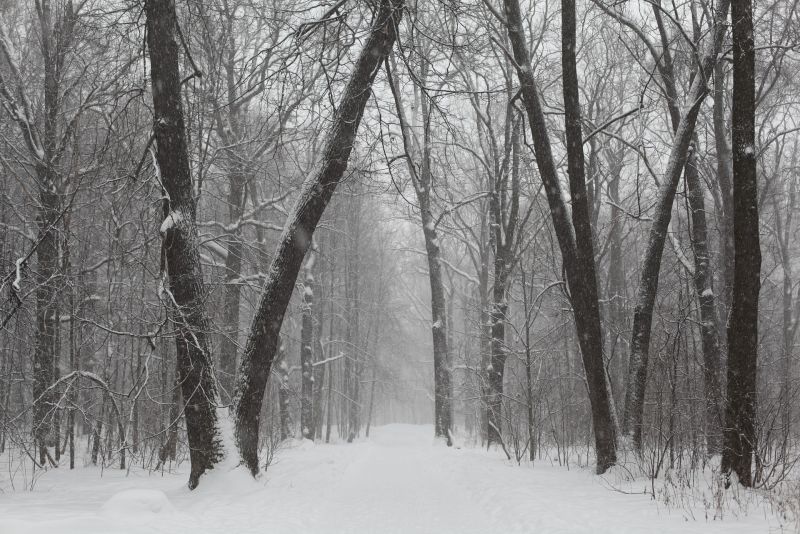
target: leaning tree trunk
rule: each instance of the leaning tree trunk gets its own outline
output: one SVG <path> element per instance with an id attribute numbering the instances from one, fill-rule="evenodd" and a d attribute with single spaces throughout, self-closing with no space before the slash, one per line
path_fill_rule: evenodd
<path id="1" fill-rule="evenodd" d="M 213 372 L 213 362 L 208 339 L 209 325 L 203 308 L 206 296 L 197 244 L 196 211 L 181 101 L 181 85 L 178 66 L 179 46 L 175 38 L 178 32 L 174 0 L 145 0 L 147 39 L 151 68 L 157 167 L 164 189 L 164 220 L 162 226 L 162 261 L 169 278 L 168 298 L 176 329 L 177 371 L 183 396 L 191 465 L 189 488 L 195 488 L 201 475 L 221 460 L 224 453 L 216 412 L 217 392 Z"/>
<path id="2" fill-rule="evenodd" d="M 732 16 L 733 62 L 732 139 L 733 157 L 733 210 L 734 266 L 732 304 L 728 329 L 728 375 L 726 420 L 721 470 L 727 474 L 734 472 L 743 486 L 752 486 L 752 458 L 755 447 L 756 383 L 758 340 L 758 305 L 761 261 L 758 212 L 755 137 L 755 57 L 753 33 L 752 4 L 750 0 L 733 1 Z"/>
<path id="3" fill-rule="evenodd" d="M 505 0 L 505 12 L 507 19 L 508 33 L 516 63 L 523 98 L 531 131 L 537 165 L 543 182 L 571 294 L 576 328 L 581 349 L 586 376 L 594 430 L 598 473 L 603 473 L 616 462 L 616 432 L 612 412 L 610 392 L 605 372 L 602 337 L 591 234 L 588 205 L 585 194 L 577 200 L 579 204 L 585 204 L 573 218 L 573 222 L 580 227 L 575 235 L 562 193 L 549 139 L 547 125 L 539 98 L 537 85 L 532 72 L 528 46 L 522 23 L 522 17 L 518 0 Z M 572 13 L 567 16 L 574 19 L 574 5 L 566 4 L 565 8 Z M 565 37 L 574 45 L 574 37 L 565 33 Z M 576 182 L 570 188 L 580 189 L 580 184 Z M 565 72 L 573 69 L 565 63 Z"/>
<path id="4" fill-rule="evenodd" d="M 682 172 L 686 165 L 698 115 L 703 101 L 708 92 L 707 82 L 717 61 L 726 29 L 725 22 L 730 1 L 722 0 L 716 9 L 712 40 L 691 85 L 687 99 L 688 107 L 681 115 L 674 134 L 674 140 L 663 179 L 659 189 L 656 210 L 651 227 L 641 269 L 640 281 L 634 314 L 623 424 L 623 432 L 630 438 L 637 449 L 641 447 L 643 415 L 653 311 L 658 290 L 661 260 L 671 218 L 673 202 Z"/>
<path id="5" fill-rule="evenodd" d="M 402 0 L 381 0 L 369 37 L 359 56 L 335 116 L 318 170 L 306 181 L 284 231 L 269 270 L 268 277 L 241 360 L 235 414 L 236 443 L 243 462 L 254 475 L 259 472 L 258 455 L 259 416 L 267 382 L 276 350 L 281 325 L 305 254 L 310 245 L 312 235 L 346 168 L 366 103 L 370 96 L 372 84 L 381 64 L 389 53 L 396 37 L 396 28 L 402 14 Z"/>

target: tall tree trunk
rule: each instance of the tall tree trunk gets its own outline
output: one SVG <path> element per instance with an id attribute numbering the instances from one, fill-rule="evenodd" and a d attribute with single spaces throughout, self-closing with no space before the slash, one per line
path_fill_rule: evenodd
<path id="1" fill-rule="evenodd" d="M 535 437 L 536 431 L 534 423 L 535 422 L 534 411 L 534 383 L 532 373 L 532 367 L 533 363 L 532 358 L 531 342 L 532 318 L 532 287 L 530 296 L 527 289 L 526 272 L 522 270 L 521 275 L 523 303 L 524 331 L 525 368 L 526 382 L 527 404 L 526 408 L 529 452 L 529 459 L 532 463 L 535 459 Z"/>
<path id="2" fill-rule="evenodd" d="M 574 0 L 562 0 L 562 48 L 563 92 L 565 108 L 565 123 L 568 173 L 572 203 L 572 222 L 575 234 L 577 269 L 576 275 L 584 282 L 581 291 L 573 291 L 572 299 L 576 314 L 583 313 L 591 321 L 578 330 L 580 345 L 590 391 L 602 392 L 603 401 L 601 418 L 610 418 L 600 427 L 595 427 L 598 455 L 598 470 L 604 470 L 615 462 L 616 420 L 609 382 L 606 374 L 595 261 L 594 256 L 592 218 L 586 187 L 581 120 L 580 94 L 576 62 L 576 25 Z M 574 284 L 570 281 L 570 289 Z"/>
<path id="3" fill-rule="evenodd" d="M 329 273 L 328 310 L 328 357 L 330 357 L 332 351 L 334 339 L 336 339 L 335 328 L 337 324 L 337 315 L 334 311 L 334 305 L 337 285 L 336 271 L 337 231 L 330 232 Z M 331 417 L 333 413 L 333 400 L 332 395 L 334 380 L 334 362 L 330 362 L 322 367 L 323 373 L 327 371 L 327 391 L 325 405 L 325 419 L 326 423 L 325 438 L 325 443 L 330 443 L 331 425 Z M 336 215 L 338 212 L 338 206 L 335 202 L 332 208 L 333 212 L 332 220 L 336 220 Z M 322 415 L 320 411 L 320 437 L 322 437 Z M 324 357 L 326 352 L 322 350 L 322 356 Z"/>
<path id="4" fill-rule="evenodd" d="M 727 140 L 728 130 L 725 121 L 725 103 L 726 99 L 725 82 L 725 71 L 721 62 L 715 66 L 714 83 L 713 125 L 717 165 L 717 178 L 722 206 L 720 229 L 720 265 L 722 286 L 719 301 L 721 308 L 721 318 L 717 321 L 721 325 L 726 325 L 732 296 L 734 259 L 733 242 L 732 156 L 730 145 Z"/>
<path id="5" fill-rule="evenodd" d="M 625 281 L 625 266 L 623 250 L 623 230 L 625 214 L 621 208 L 620 189 L 621 174 L 624 160 L 624 145 L 614 152 L 609 172 L 608 194 L 612 203 L 611 210 L 611 220 L 609 232 L 607 295 L 608 304 L 607 309 L 608 337 L 605 341 L 610 344 L 612 353 L 610 357 L 614 362 L 612 373 L 612 392 L 616 387 L 616 392 L 620 393 L 618 399 L 622 396 L 626 366 L 625 358 L 620 354 L 623 341 L 623 334 L 627 329 L 627 310 L 628 294 Z"/>
<path id="6" fill-rule="evenodd" d="M 278 370 L 277 374 L 279 383 L 278 391 L 279 435 L 281 442 L 292 436 L 291 429 L 290 404 L 289 366 L 286 357 L 287 356 L 283 339 L 281 338 L 278 344 L 277 358 L 278 364 Z"/>
<path id="7" fill-rule="evenodd" d="M 349 387 L 345 389 L 348 397 L 347 410 L 347 442 L 350 443 L 359 435 L 361 422 L 361 378 L 363 366 L 363 356 L 364 346 L 361 342 L 360 325 L 360 272 L 361 266 L 359 250 L 360 245 L 361 209 L 361 199 L 357 191 L 350 199 L 357 204 L 351 208 L 348 220 L 349 247 L 347 258 L 347 268 L 348 306 L 346 318 L 346 329 L 345 340 L 347 357 L 346 364 L 346 379 Z"/>
<path id="8" fill-rule="evenodd" d="M 504 373 L 507 354 L 505 327 L 507 318 L 508 306 L 506 300 L 507 293 L 506 289 L 507 283 L 504 271 L 504 261 L 495 255 L 495 279 L 492 293 L 493 301 L 489 320 L 491 324 L 490 351 L 490 361 L 487 369 L 488 373 L 487 430 L 487 440 L 489 445 L 502 443 L 502 408 Z"/>
<path id="9" fill-rule="evenodd" d="M 702 103 L 708 91 L 707 82 L 717 61 L 726 28 L 724 22 L 727 16 L 729 0 L 722 0 L 716 8 L 712 38 L 698 71 L 695 75 L 687 97 L 687 107 L 682 113 L 675 129 L 673 145 L 659 190 L 655 213 L 642 263 L 639 286 L 634 314 L 623 424 L 623 432 L 630 438 L 637 449 L 642 446 L 642 428 L 653 311 L 658 290 L 660 265 L 672 213 L 672 206 L 682 172 L 686 165 L 694 132 L 697 117 Z"/>
<path id="10" fill-rule="evenodd" d="M 39 454 L 39 463 L 44 465 L 47 457 L 47 447 L 53 437 L 52 421 L 51 417 L 53 392 L 48 389 L 54 380 L 56 330 L 58 326 L 57 308 L 58 266 L 58 232 L 56 227 L 60 209 L 60 197 L 56 191 L 55 178 L 48 169 L 40 169 L 39 174 L 41 186 L 39 194 L 38 235 L 36 284 L 36 331 L 33 367 L 33 428 Z"/>
<path id="11" fill-rule="evenodd" d="M 578 199 L 573 198 L 573 210 L 578 200 L 578 213 L 573 215 L 573 223 L 577 226 L 575 235 L 562 194 L 549 140 L 547 126 L 539 98 L 537 85 L 532 73 L 528 45 L 524 32 L 518 0 L 505 0 L 509 39 L 512 45 L 514 58 L 519 67 L 517 71 L 533 140 L 537 166 L 543 182 L 571 294 L 575 321 L 585 369 L 594 431 L 598 473 L 603 473 L 616 462 L 616 433 L 613 420 L 611 399 L 605 372 L 603 349 L 591 231 L 584 183 L 584 194 L 580 195 L 581 183 L 572 172 L 570 178 L 570 188 L 580 194 Z M 574 4 L 569 3 L 561 9 L 567 12 L 567 28 L 562 30 L 562 40 L 565 36 L 568 42 L 561 45 L 572 59 L 564 58 L 565 75 L 572 76 L 574 57 Z M 565 100 L 574 98 L 568 92 L 576 88 L 565 91 Z M 579 114 L 579 108 L 575 107 L 574 112 Z M 568 147 L 576 141 L 568 141 Z M 576 242 L 576 234 L 581 238 Z"/>
<path id="12" fill-rule="evenodd" d="M 208 340 L 209 327 L 204 308 L 206 295 L 197 243 L 196 212 L 181 101 L 181 85 L 178 66 L 179 48 L 176 38 L 178 31 L 174 0 L 145 0 L 147 39 L 151 68 L 157 166 L 164 189 L 164 221 L 161 227 L 162 239 L 162 257 L 169 279 L 169 294 L 166 298 L 171 301 L 173 320 L 176 326 L 177 370 L 183 396 L 191 465 L 188 486 L 192 489 L 196 487 L 201 475 L 220 461 L 224 453 L 216 413 L 217 391 L 212 369 L 213 361 Z"/>
<path id="13" fill-rule="evenodd" d="M 708 247 L 708 236 L 703 187 L 695 163 L 696 155 L 692 154 L 688 161 L 684 172 L 684 176 L 688 189 L 688 198 L 691 211 L 691 242 L 694 254 L 694 284 L 700 310 L 700 325 L 703 354 L 703 369 L 705 404 L 706 447 L 709 454 L 721 453 L 721 433 L 723 421 L 723 409 L 720 379 L 721 363 L 717 324 L 717 315 Z"/>
<path id="14" fill-rule="evenodd" d="M 40 464 L 44 464 L 47 454 L 47 447 L 55 437 L 53 425 L 54 416 L 53 391 L 47 390 L 55 380 L 56 350 L 56 339 L 59 326 L 58 310 L 59 264 L 59 231 L 57 227 L 62 207 L 60 176 L 56 168 L 59 134 L 57 130 L 60 111 L 60 84 L 65 53 L 64 43 L 52 28 L 52 14 L 49 2 L 42 2 L 39 14 L 42 30 L 41 43 L 44 71 L 44 124 L 41 155 L 36 164 L 39 192 L 39 202 L 37 218 L 39 244 L 37 248 L 36 331 L 33 370 L 34 407 L 33 412 L 34 434 L 38 443 Z M 60 22 L 64 25 L 65 37 L 69 37 L 74 26 L 74 18 L 65 15 Z"/>
<path id="15" fill-rule="evenodd" d="M 319 288 L 316 303 L 313 309 L 312 318 L 313 331 L 312 340 L 312 359 L 313 363 L 311 368 L 312 378 L 312 429 L 313 439 L 321 439 L 323 416 L 323 394 L 325 383 L 325 365 L 320 363 L 325 359 L 322 341 L 325 319 L 323 296 L 324 278 L 324 271 L 320 275 L 320 281 L 315 286 L 315 291 Z M 316 256 L 323 257 L 317 244 Z"/>
<path id="16" fill-rule="evenodd" d="M 786 195 L 785 220 L 781 210 L 781 202 L 776 197 L 773 202 L 775 216 L 775 232 L 778 243 L 780 260 L 783 272 L 782 295 L 782 323 L 781 327 L 782 349 L 781 358 L 783 362 L 781 371 L 783 378 L 781 386 L 780 401 L 782 413 L 782 424 L 785 435 L 790 435 L 792 425 L 791 414 L 792 356 L 796 331 L 800 323 L 800 317 L 795 317 L 793 297 L 794 280 L 793 275 L 791 242 L 792 244 L 793 220 L 796 208 L 797 193 L 795 192 L 794 185 L 790 183 Z M 796 140 L 793 152 L 792 161 L 790 168 L 796 168 L 798 154 Z"/>
<path id="17" fill-rule="evenodd" d="M 243 462 L 254 475 L 258 473 L 258 420 L 267 380 L 275 354 L 282 321 L 300 268 L 314 231 L 346 168 L 363 112 L 376 74 L 391 49 L 396 36 L 396 28 L 402 14 L 402 0 L 381 0 L 369 37 L 359 56 L 334 118 L 319 168 L 305 183 L 277 248 L 241 360 L 235 412 L 236 418 L 236 442 Z"/>
<path id="18" fill-rule="evenodd" d="M 313 366 L 314 348 L 314 329 L 313 325 L 314 319 L 314 287 L 315 283 L 313 271 L 316 253 L 312 250 L 308 255 L 304 267 L 301 337 L 300 343 L 301 347 L 300 361 L 301 371 L 301 418 L 300 425 L 303 438 L 313 440 L 315 435 L 314 412 L 314 370 Z"/>
<path id="19" fill-rule="evenodd" d="M 758 193 L 756 169 L 755 130 L 755 57 L 751 0 L 738 0 L 732 5 L 733 67 L 732 136 L 733 158 L 733 202 L 734 274 L 732 304 L 728 330 L 728 372 L 726 422 L 724 434 L 724 447 L 721 466 L 724 474 L 735 473 L 743 486 L 752 486 L 753 480 L 751 466 L 756 443 L 755 419 L 756 415 L 756 383 L 758 340 L 758 305 L 761 259 L 759 232 Z"/>
<path id="20" fill-rule="evenodd" d="M 223 300 L 223 331 L 220 345 L 219 368 L 218 374 L 222 391 L 223 398 L 231 400 L 234 394 L 240 315 L 240 307 L 242 260 L 244 245 L 242 240 L 241 229 L 238 227 L 227 235 L 227 255 L 225 259 L 225 282 Z M 245 191 L 246 181 L 242 172 L 235 170 L 229 175 L 228 207 L 230 224 L 234 224 L 241 218 Z"/>
<path id="21" fill-rule="evenodd" d="M 423 136 L 421 155 L 414 149 L 420 145 L 414 142 L 401 100 L 399 88 L 391 77 L 391 70 L 387 70 L 399 120 L 405 149 L 408 155 L 406 162 L 418 202 L 428 265 L 429 280 L 431 295 L 431 324 L 434 370 L 434 423 L 435 437 L 445 439 L 447 444 L 451 446 L 452 412 L 450 391 L 451 377 L 448 349 L 448 328 L 447 305 L 441 266 L 441 250 L 437 232 L 431 197 L 434 185 L 431 164 L 430 109 L 426 95 L 420 98 Z M 420 76 L 424 83 L 427 70 L 423 68 Z M 418 173 L 414 159 L 419 159 L 420 169 Z"/>
<path id="22" fill-rule="evenodd" d="M 479 294 L 479 320 L 478 331 L 480 352 L 478 366 L 476 373 L 480 390 L 479 394 L 480 400 L 480 413 L 479 430 L 481 434 L 481 439 L 489 443 L 488 427 L 489 429 L 489 395 L 490 391 L 489 380 L 491 353 L 491 321 L 489 305 L 489 271 L 488 222 L 488 210 L 482 210 L 481 219 L 481 233 L 480 266 L 478 290 Z"/>

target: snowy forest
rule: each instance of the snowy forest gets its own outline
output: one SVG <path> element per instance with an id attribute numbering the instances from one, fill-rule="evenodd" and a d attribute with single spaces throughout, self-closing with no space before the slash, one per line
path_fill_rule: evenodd
<path id="1" fill-rule="evenodd" d="M 800 525 L 800 83 L 800 6 L 796 0 L 135 0 L 0 0 L 0 532 L 794 532 Z"/>

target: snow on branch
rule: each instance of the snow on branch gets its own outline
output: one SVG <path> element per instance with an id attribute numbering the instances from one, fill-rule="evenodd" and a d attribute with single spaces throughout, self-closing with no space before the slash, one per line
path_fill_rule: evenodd
<path id="1" fill-rule="evenodd" d="M 15 278 L 11 285 L 15 292 L 20 292 L 21 286 L 20 287 L 22 277 L 21 274 L 22 266 L 25 262 L 25 258 L 18 258 L 15 262 Z"/>
<path id="2" fill-rule="evenodd" d="M 0 53 L 5 61 L 14 84 L 13 89 L 9 89 L 9 84 L 4 75 L 0 71 L 0 103 L 12 119 L 19 125 L 26 143 L 33 156 L 40 162 L 44 162 L 45 154 L 42 144 L 35 129 L 31 103 L 24 90 L 24 86 L 17 60 L 17 56 L 4 24 L 0 22 Z"/>

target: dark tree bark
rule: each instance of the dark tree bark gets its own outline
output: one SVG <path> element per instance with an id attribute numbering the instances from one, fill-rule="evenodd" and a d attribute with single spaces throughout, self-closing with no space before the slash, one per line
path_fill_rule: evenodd
<path id="1" fill-rule="evenodd" d="M 756 383 L 758 340 L 758 305 L 761 259 L 759 232 L 758 193 L 756 169 L 755 130 L 755 58 L 752 5 L 751 0 L 737 0 L 732 5 L 733 68 L 732 131 L 733 165 L 733 210 L 734 266 L 732 306 L 728 327 L 728 372 L 726 422 L 724 433 L 724 447 L 721 467 L 724 474 L 736 473 L 740 483 L 748 488 L 753 484 L 751 465 L 756 442 L 755 420 L 756 412 Z"/>
<path id="2" fill-rule="evenodd" d="M 506 119 L 510 129 L 507 145 L 511 161 L 511 197 L 507 199 L 508 179 L 508 172 L 501 171 L 497 177 L 493 177 L 489 207 L 490 219 L 490 244 L 494 252 L 494 277 L 492 289 L 492 302 L 489 317 L 490 327 L 489 364 L 487 368 L 488 397 L 487 408 L 487 439 L 489 446 L 493 443 L 502 444 L 502 404 L 504 385 L 504 374 L 508 351 L 506 344 L 506 326 L 508 310 L 508 296 L 511 273 L 516 260 L 520 186 L 519 156 L 520 144 L 519 139 L 520 121 L 514 119 L 513 107 L 509 106 Z"/>
<path id="3" fill-rule="evenodd" d="M 243 462 L 254 475 L 259 472 L 258 455 L 259 416 L 267 381 L 275 355 L 281 325 L 299 270 L 315 229 L 346 169 L 357 131 L 375 76 L 394 43 L 397 25 L 402 14 L 402 0 L 382 0 L 377 10 L 369 37 L 359 56 L 335 116 L 318 170 L 306 181 L 285 229 L 268 272 L 268 277 L 241 360 L 235 408 L 237 445 Z"/>
<path id="4" fill-rule="evenodd" d="M 197 245 L 196 211 L 181 101 L 181 84 L 178 65 L 179 47 L 176 37 L 178 31 L 174 0 L 146 0 L 145 5 L 148 50 L 150 57 L 154 111 L 154 131 L 158 169 L 164 189 L 164 221 L 162 225 L 162 260 L 169 278 L 168 299 L 176 328 L 177 372 L 183 396 L 191 465 L 189 488 L 195 488 L 201 475 L 220 461 L 224 453 L 217 421 L 217 391 L 213 373 L 213 363 L 208 336 L 209 330 L 204 308 L 206 295 Z"/>
<path id="5" fill-rule="evenodd" d="M 452 444 L 451 440 L 452 422 L 452 411 L 450 393 L 450 370 L 447 333 L 448 332 L 447 305 L 441 267 L 441 249 L 432 213 L 430 193 L 431 182 L 430 163 L 430 145 L 428 128 L 425 128 L 425 135 L 423 165 L 422 175 L 428 175 L 420 183 L 417 196 L 420 207 L 428 263 L 429 279 L 431 291 L 431 328 L 433 344 L 434 374 L 434 389 L 435 437 L 444 438 L 448 446 Z"/>
<path id="6" fill-rule="evenodd" d="M 686 166 L 701 104 L 708 92 L 707 82 L 717 61 L 726 28 L 724 22 L 727 16 L 729 1 L 723 0 L 716 7 L 712 39 L 702 60 L 699 71 L 695 74 L 687 98 L 687 108 L 681 113 L 677 113 L 676 92 L 673 88 L 666 93 L 674 127 L 674 139 L 667 165 L 659 190 L 655 213 L 642 263 L 639 287 L 634 314 L 623 424 L 623 432 L 630 438 L 637 449 L 642 445 L 642 428 L 653 311 L 658 290 L 660 265 L 672 213 L 672 206 L 682 172 Z M 672 72 L 669 68 L 661 73 L 668 88 L 672 83 Z"/>
<path id="7" fill-rule="evenodd" d="M 39 452 L 39 463 L 44 465 L 47 455 L 47 448 L 54 438 L 52 424 L 47 418 L 53 408 L 52 398 L 54 393 L 48 389 L 55 379 L 55 342 L 58 325 L 57 310 L 58 281 L 59 263 L 57 222 L 61 208 L 61 198 L 55 190 L 55 176 L 47 168 L 43 168 L 37 173 L 40 179 L 39 207 L 37 219 L 38 235 L 36 285 L 36 331 L 33 367 L 33 429 Z"/>
<path id="8" fill-rule="evenodd" d="M 584 184 L 575 170 L 582 164 L 582 152 L 575 156 L 574 139 L 568 141 L 574 160 L 570 165 L 570 188 L 573 193 L 573 214 L 571 223 L 562 193 L 549 139 L 547 126 L 539 98 L 537 84 L 532 73 L 527 41 L 522 24 L 522 17 L 518 0 L 505 0 L 505 13 L 523 98 L 531 131 L 537 165 L 543 182 L 567 278 L 586 375 L 593 422 L 598 473 L 603 473 L 616 462 L 616 433 L 612 411 L 612 404 L 604 367 L 603 346 L 589 211 Z M 564 95 L 567 108 L 573 107 L 576 115 L 571 115 L 566 121 L 574 134 L 576 116 L 579 122 L 579 107 L 568 105 L 578 97 L 577 78 L 574 65 L 575 43 L 574 3 L 568 0 L 562 7 L 562 41 L 562 48 L 565 85 Z M 583 144 L 578 141 L 577 148 Z"/>
<path id="9" fill-rule="evenodd" d="M 60 213 L 63 208 L 60 190 L 62 186 L 58 170 L 58 125 L 61 108 L 60 101 L 61 81 L 64 63 L 76 21 L 73 15 L 65 12 L 52 28 L 53 23 L 50 3 L 46 1 L 41 4 L 39 16 L 43 28 L 41 48 L 44 66 L 44 102 L 43 159 L 39 159 L 36 166 L 36 173 L 39 180 L 39 207 L 37 217 L 39 235 L 36 301 L 37 305 L 36 316 L 37 331 L 34 360 L 34 416 L 35 434 L 39 440 L 40 463 L 44 465 L 48 444 L 58 446 L 58 435 L 54 432 L 53 423 L 47 421 L 48 415 L 55 419 L 52 390 L 40 398 L 56 378 L 57 355 L 57 338 L 59 327 L 58 288 L 61 284 L 60 276 L 59 245 L 60 233 L 57 227 Z"/>

